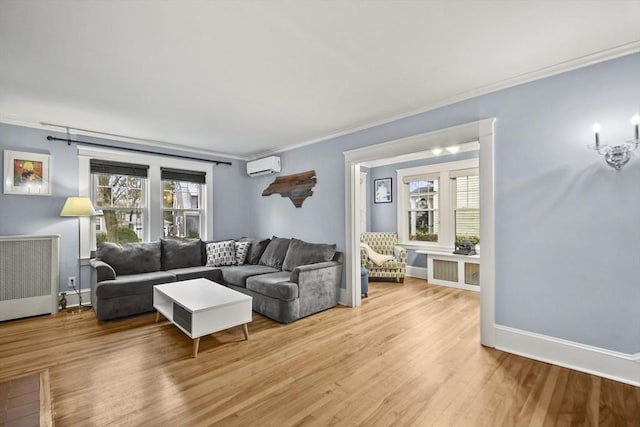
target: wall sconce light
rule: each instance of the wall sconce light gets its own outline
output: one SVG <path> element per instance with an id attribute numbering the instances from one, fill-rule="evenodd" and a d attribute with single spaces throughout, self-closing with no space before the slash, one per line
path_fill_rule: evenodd
<path id="1" fill-rule="evenodd" d="M 634 137 L 627 140 L 617 145 L 612 145 L 600 144 L 599 134 L 601 130 L 601 126 L 596 122 L 593 126 L 593 131 L 595 135 L 595 145 L 589 147 L 594 149 L 600 154 L 604 156 L 607 164 L 617 170 L 619 170 L 631 159 L 631 152 L 637 149 L 640 144 L 639 126 L 640 124 L 640 114 L 636 114 L 631 118 L 631 122 L 634 127 Z"/>

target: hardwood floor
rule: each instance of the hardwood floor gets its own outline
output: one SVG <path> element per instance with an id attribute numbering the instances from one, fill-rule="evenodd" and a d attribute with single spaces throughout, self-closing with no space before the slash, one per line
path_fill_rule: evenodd
<path id="1" fill-rule="evenodd" d="M 339 307 L 284 326 L 254 313 L 247 342 L 240 327 L 201 338 L 199 357 L 193 360 L 191 340 L 166 321 L 155 324 L 153 314 L 99 324 L 92 311 L 0 323 L 0 379 L 48 368 L 56 426 L 176 426 L 209 425 L 236 426 L 352 425 L 375 426 L 533 426 L 560 425 L 640 426 L 640 388 L 512 355 L 479 346 L 479 294 L 426 284 L 423 280 L 408 279 L 403 283 L 370 282 L 369 296 L 358 309 Z"/>

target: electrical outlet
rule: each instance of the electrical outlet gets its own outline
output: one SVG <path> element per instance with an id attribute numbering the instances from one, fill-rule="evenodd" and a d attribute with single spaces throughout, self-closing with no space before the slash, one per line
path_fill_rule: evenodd
<path id="1" fill-rule="evenodd" d="M 75 276 L 71 276 L 69 277 L 68 278 L 68 288 L 74 288 L 76 284 L 76 278 Z"/>

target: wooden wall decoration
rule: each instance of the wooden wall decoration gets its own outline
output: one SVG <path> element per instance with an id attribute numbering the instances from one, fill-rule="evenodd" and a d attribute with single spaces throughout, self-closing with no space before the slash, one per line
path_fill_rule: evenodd
<path id="1" fill-rule="evenodd" d="M 287 197 L 292 201 L 296 208 L 300 208 L 306 198 L 312 196 L 313 193 L 312 188 L 317 184 L 316 174 L 315 170 L 309 171 L 297 174 L 277 177 L 273 183 L 272 183 L 263 191 L 262 196 L 268 196 L 275 193 L 279 193 L 283 197 Z"/>

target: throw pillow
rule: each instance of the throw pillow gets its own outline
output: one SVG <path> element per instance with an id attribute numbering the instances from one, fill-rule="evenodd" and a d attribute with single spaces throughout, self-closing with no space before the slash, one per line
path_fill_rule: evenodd
<path id="1" fill-rule="evenodd" d="M 232 240 L 218 242 L 208 243 L 206 248 L 207 252 L 207 266 L 213 267 L 233 265 L 236 264 L 235 241 Z"/>
<path id="2" fill-rule="evenodd" d="M 161 258 L 162 270 L 168 270 L 182 268 L 201 266 L 202 264 L 201 253 L 201 241 L 199 240 L 185 242 L 171 239 L 161 239 Z"/>
<path id="3" fill-rule="evenodd" d="M 245 241 L 243 242 L 235 242 L 236 260 L 236 264 L 240 265 L 244 264 L 251 244 L 251 242 Z"/>
<path id="4" fill-rule="evenodd" d="M 246 241 L 250 242 L 250 245 L 246 260 L 246 263 L 253 265 L 259 264 L 260 259 L 264 252 L 266 248 L 271 241 L 270 239 L 258 240 L 254 239 L 243 238 L 238 241 Z"/>
<path id="5" fill-rule="evenodd" d="M 291 239 L 281 238 L 274 236 L 262 255 L 259 262 L 260 265 L 264 265 L 281 270 Z"/>
<path id="6" fill-rule="evenodd" d="M 97 245 L 97 258 L 108 264 L 113 268 L 117 275 L 125 275 L 159 271 L 161 267 L 161 252 L 160 241 L 154 242 L 128 243 L 123 244 L 108 242 L 102 242 Z"/>
<path id="7" fill-rule="evenodd" d="M 283 264 L 282 269 L 286 271 L 291 271 L 298 266 L 328 261 L 332 260 L 336 250 L 336 244 L 322 244 L 308 243 L 294 238 L 292 239 L 287 251 Z"/>

